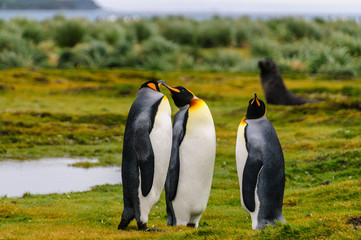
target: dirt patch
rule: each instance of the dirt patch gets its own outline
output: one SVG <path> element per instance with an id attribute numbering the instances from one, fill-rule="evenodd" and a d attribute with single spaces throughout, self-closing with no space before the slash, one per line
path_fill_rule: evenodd
<path id="1" fill-rule="evenodd" d="M 359 229 L 357 228 L 361 228 L 361 218 L 360 216 L 358 217 L 351 217 L 347 222 L 347 224 L 352 224 L 355 228 Z"/>

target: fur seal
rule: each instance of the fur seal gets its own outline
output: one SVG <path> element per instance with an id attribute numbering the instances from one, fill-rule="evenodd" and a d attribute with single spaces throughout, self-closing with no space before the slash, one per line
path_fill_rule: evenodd
<path id="1" fill-rule="evenodd" d="M 258 62 L 258 65 L 261 71 L 260 75 L 261 79 L 262 87 L 268 104 L 281 105 L 301 105 L 307 103 L 314 103 L 318 101 L 303 98 L 296 95 L 287 89 L 285 85 L 282 77 L 279 72 L 276 64 L 273 60 L 269 59 L 263 59 Z"/>

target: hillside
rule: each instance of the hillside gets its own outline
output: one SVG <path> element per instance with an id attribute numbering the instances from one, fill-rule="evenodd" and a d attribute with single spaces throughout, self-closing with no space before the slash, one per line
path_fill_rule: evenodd
<path id="1" fill-rule="evenodd" d="M 100 8 L 91 0 L 0 0 L 0 9 L 95 9 Z"/>

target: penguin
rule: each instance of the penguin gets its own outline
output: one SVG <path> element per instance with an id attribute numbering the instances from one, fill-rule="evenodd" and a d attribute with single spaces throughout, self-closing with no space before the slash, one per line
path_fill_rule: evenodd
<path id="1" fill-rule="evenodd" d="M 293 93 L 287 89 L 284 83 L 283 79 L 278 70 L 276 63 L 270 59 L 263 59 L 258 62 L 258 65 L 261 71 L 260 74 L 262 87 L 268 104 L 283 105 L 301 105 L 307 103 L 315 103 L 318 101 L 303 98 Z"/>
<path id="2" fill-rule="evenodd" d="M 243 208 L 250 214 L 252 221 L 252 226 L 253 230 L 263 229 L 267 225 L 274 225 L 275 221 L 286 222 L 282 215 L 282 210 L 285 182 L 285 173 L 284 158 L 281 146 L 275 130 L 273 126 L 268 120 L 266 116 L 266 107 L 263 101 L 257 98 L 256 92 L 253 98 L 249 102 L 246 116 L 242 120 L 238 128 L 236 146 L 236 154 L 237 170 L 239 179 L 241 203 Z"/>
<path id="3" fill-rule="evenodd" d="M 167 85 L 162 83 L 170 92 L 175 104 L 179 109 L 174 118 L 173 131 L 172 149 L 169 167 L 165 187 L 167 211 L 168 220 L 166 225 L 173 226 L 186 225 L 190 227 L 197 228 L 200 219 L 206 208 L 210 193 L 214 167 L 216 147 L 216 138 L 215 129 L 211 113 L 207 105 L 203 100 L 198 98 L 189 90 L 181 86 L 173 87 Z"/>
<path id="4" fill-rule="evenodd" d="M 133 219 L 136 218 L 138 229 L 148 231 L 158 231 L 159 229 L 147 228 L 148 215 L 152 207 L 159 199 L 165 183 L 170 159 L 172 138 L 171 108 L 168 100 L 166 96 L 160 92 L 159 86 L 163 81 L 156 81 L 152 80 L 144 83 L 140 87 L 135 100 L 132 105 L 127 118 L 124 134 L 123 151 L 122 168 L 121 166 L 122 175 L 123 195 L 124 207 L 118 230 L 124 230 Z"/>

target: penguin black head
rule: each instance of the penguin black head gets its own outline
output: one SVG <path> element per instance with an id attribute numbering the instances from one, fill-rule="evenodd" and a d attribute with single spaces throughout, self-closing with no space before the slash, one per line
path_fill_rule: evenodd
<path id="1" fill-rule="evenodd" d="M 263 101 L 257 98 L 256 92 L 254 98 L 250 99 L 247 111 L 246 118 L 249 119 L 257 119 L 263 117 L 266 113 L 266 107 Z"/>
<path id="2" fill-rule="evenodd" d="M 149 81 L 148 81 L 142 84 L 139 89 L 144 88 L 150 88 L 156 91 L 160 92 L 160 88 L 158 87 L 165 81 L 161 80 L 159 81 L 151 80 Z"/>
<path id="3" fill-rule="evenodd" d="M 269 59 L 263 59 L 258 62 L 258 65 L 261 71 L 261 73 L 276 72 L 278 72 L 277 66 L 275 62 L 273 60 Z"/>
<path id="4" fill-rule="evenodd" d="M 181 86 L 173 87 L 169 86 L 163 82 L 162 84 L 170 91 L 172 97 L 175 104 L 178 108 L 180 108 L 188 104 L 190 104 L 191 99 L 195 98 L 195 96 L 192 92 L 185 88 Z"/>

